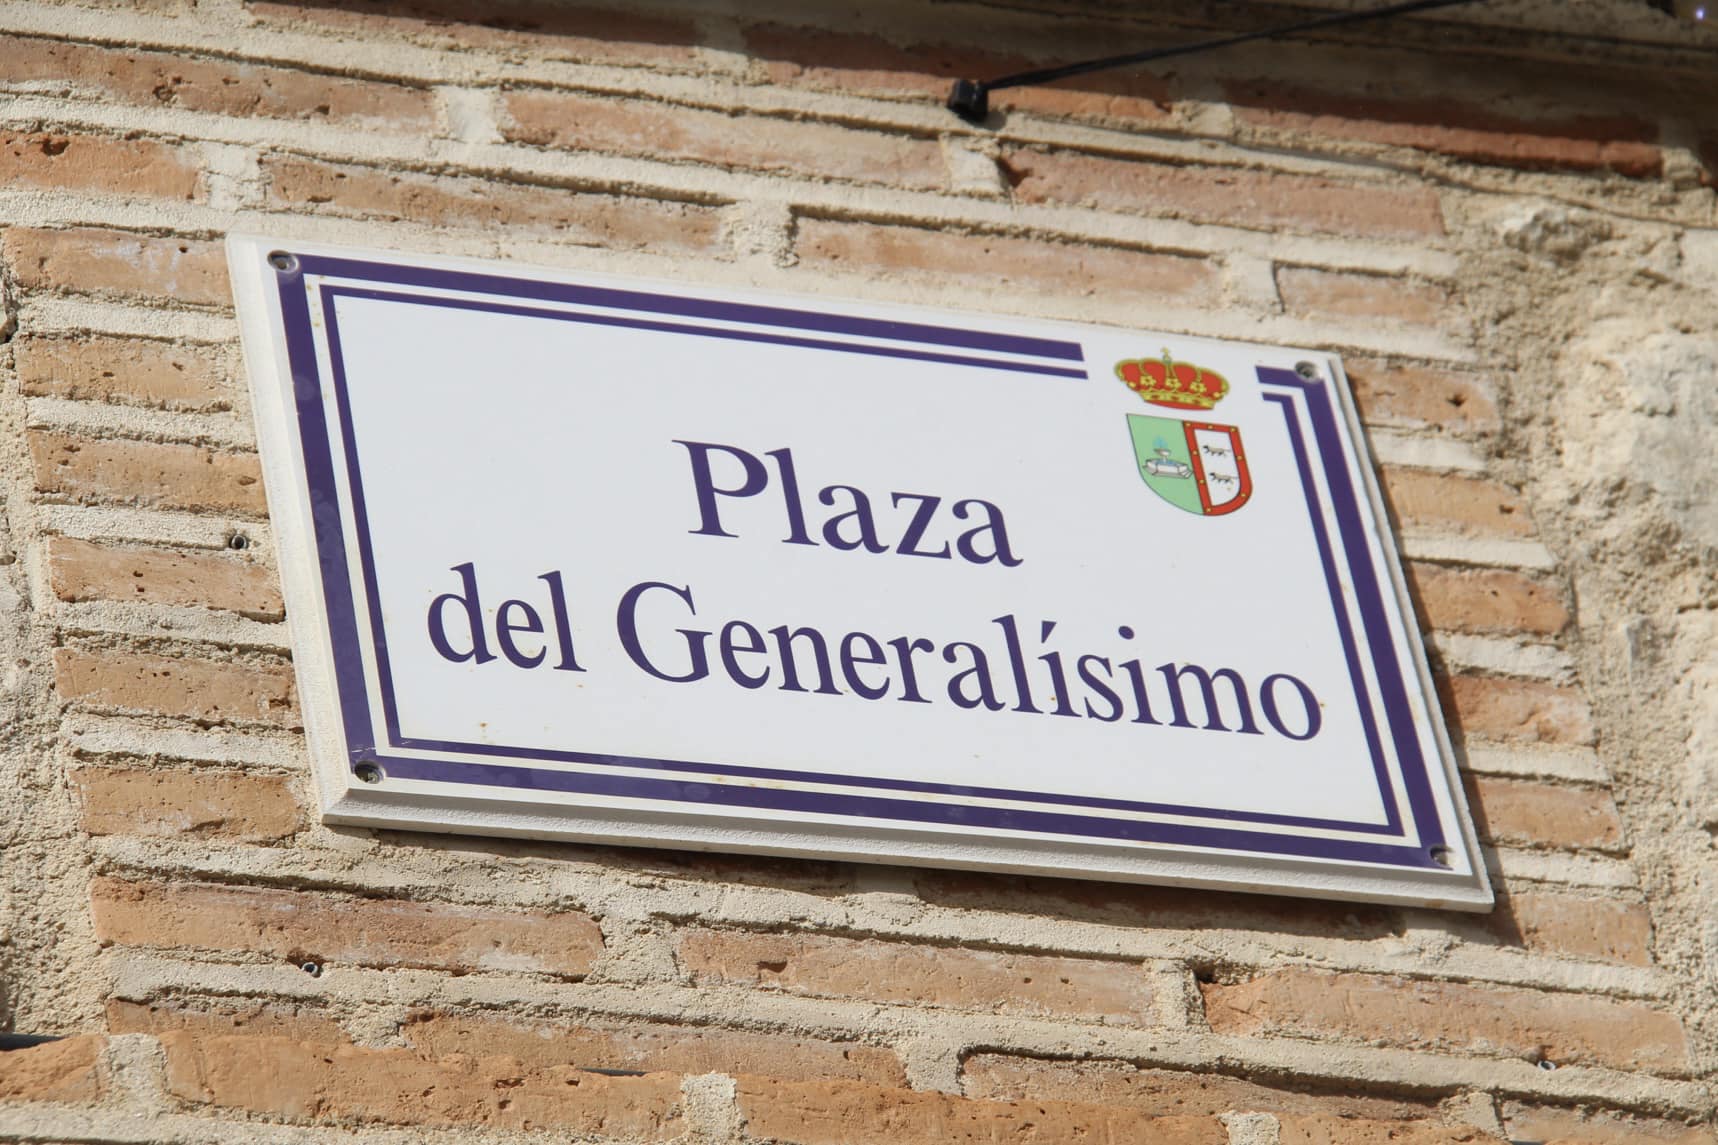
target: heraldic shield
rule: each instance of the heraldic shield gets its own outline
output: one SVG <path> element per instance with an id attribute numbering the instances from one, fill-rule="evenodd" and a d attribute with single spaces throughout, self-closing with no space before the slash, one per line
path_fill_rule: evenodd
<path id="1" fill-rule="evenodd" d="M 1225 515 L 1239 509 L 1250 499 L 1252 484 L 1239 430 L 1232 426 L 1201 422 L 1185 422 L 1172 418 L 1129 414 L 1128 421 L 1139 470 L 1147 486 L 1171 504 L 1190 513 L 1207 516 Z"/>

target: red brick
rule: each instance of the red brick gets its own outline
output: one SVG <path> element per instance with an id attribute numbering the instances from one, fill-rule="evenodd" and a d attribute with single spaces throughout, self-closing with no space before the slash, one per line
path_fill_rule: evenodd
<path id="1" fill-rule="evenodd" d="M 253 722 L 289 727 L 296 726 L 298 717 L 293 677 L 290 669 L 105 650 L 85 651 L 63 647 L 55 650 L 55 687 L 62 698 L 80 706 L 102 710 L 158 714 L 203 721 Z"/>
<path id="2" fill-rule="evenodd" d="M 1346 1118 L 1330 1115 L 1295 1115 L 1280 1119 L 1279 1145 L 1477 1145 L 1488 1142 L 1494 1145 L 1509 1145 L 1504 1139 L 1470 1126 L 1450 1126 L 1427 1122 L 1398 1122 Z"/>
<path id="3" fill-rule="evenodd" d="M 1687 1124 L 1630 1115 L 1626 1113 L 1595 1110 L 1583 1111 L 1532 1106 L 1519 1102 L 1504 1102 L 1500 1110 L 1512 1140 L 1541 1142 L 1545 1145 L 1713 1145 L 1715 1135 L 1710 1125 Z"/>
<path id="4" fill-rule="evenodd" d="M 1202 984 L 1208 1019 L 1215 1033 L 1251 1037 L 1340 1037 L 1436 1052 L 1489 1053 L 1568 1064 L 1592 1064 L 1620 1069 L 1680 1073 L 1687 1069 L 1688 1047 L 1680 1024 L 1674 1016 L 1635 1005 L 1589 996 L 1359 974 L 1332 974 L 1295 969 L 1265 974 L 1235 985 Z"/>
<path id="5" fill-rule="evenodd" d="M 1385 466 L 1379 471 L 1384 493 L 1399 522 L 1406 526 L 1467 535 L 1515 538 L 1535 536 L 1535 526 L 1520 495 L 1503 485 L 1484 479 Z"/>
<path id="6" fill-rule="evenodd" d="M 1049 917 L 1130 928 L 1225 929 L 1368 940 L 1398 936 L 1402 926 L 1399 911 L 1379 906 L 1265 895 L 1103 882 L 952 871 L 924 871 L 915 878 L 915 891 L 927 902 L 958 909 L 992 911 L 1014 916 Z"/>
<path id="7" fill-rule="evenodd" d="M 21 335 L 14 342 L 15 365 L 24 395 L 135 404 L 198 411 L 230 408 L 225 354 L 217 348 L 103 335 L 85 334 L 73 336 Z"/>
<path id="8" fill-rule="evenodd" d="M 1559 847 L 1615 849 L 1622 843 L 1623 832 L 1613 799 L 1605 792 L 1553 786 L 1528 781 L 1483 777 L 1469 777 L 1467 786 L 1478 829 L 1484 837 L 1492 841 Z"/>
<path id="9" fill-rule="evenodd" d="M 444 1058 L 457 1054 L 477 1058 L 504 1056 L 516 1059 L 529 1069 L 568 1067 L 649 1072 L 755 1074 L 790 1080 L 839 1078 L 898 1088 L 907 1086 L 904 1068 L 894 1051 L 864 1044 L 699 1026 L 652 1023 L 604 1028 L 582 1023 L 428 1014 L 416 1017 L 402 1031 L 409 1045 L 425 1057 Z"/>
<path id="10" fill-rule="evenodd" d="M 189 1031 L 207 1036 L 241 1034 L 334 1044 L 347 1039 L 340 1025 L 324 1012 L 306 1004 L 228 999 L 190 1001 L 174 998 L 141 1002 L 111 998 L 106 1005 L 108 1028 L 114 1034 L 135 1033 L 160 1034 L 171 1031 Z"/>
<path id="11" fill-rule="evenodd" d="M 1491 384 L 1477 376 L 1457 370 L 1407 364 L 1392 364 L 1381 360 L 1345 357 L 1343 364 L 1363 420 L 1372 426 L 1434 427 L 1462 433 L 1492 432 L 1502 427 Z"/>
<path id="12" fill-rule="evenodd" d="M 509 1058 L 424 1060 L 408 1051 L 253 1036 L 204 1036 L 188 1030 L 161 1034 L 166 1060 L 168 1093 L 181 1100 L 302 1121 L 357 1122 L 522 1130 L 552 1128 L 584 1135 L 654 1141 L 680 1137 L 680 1078 L 668 1073 L 614 1078 L 569 1068 L 525 1069 Z"/>
<path id="13" fill-rule="evenodd" d="M 333 7 L 319 3 L 285 3 L 257 0 L 247 10 L 264 23 L 291 27 L 320 26 L 336 33 L 368 39 L 381 35 L 400 37 L 440 49 L 488 49 L 540 59 L 584 61 L 627 65 L 684 66 L 694 63 L 700 36 L 695 22 L 684 17 L 632 11 L 618 3 L 608 8 L 580 6 L 549 0 L 496 0 L 475 9 L 463 0 L 352 0 Z"/>
<path id="14" fill-rule="evenodd" d="M 91 897 L 97 939 L 127 945 L 174 946 L 268 954 L 290 960 L 444 969 L 521 971 L 582 978 L 603 949 L 602 937 L 596 923 L 580 912 L 508 911 L 494 908 L 385 899 L 341 899 L 327 893 L 266 888 L 133 882 L 101 877 L 92 883 Z"/>
<path id="15" fill-rule="evenodd" d="M 127 503 L 143 507 L 241 513 L 261 517 L 267 509 L 256 455 L 222 453 L 191 445 L 148 442 L 114 438 L 97 439 L 44 431 L 28 432 L 37 492 L 69 496 L 79 500 Z"/>
<path id="16" fill-rule="evenodd" d="M 190 836 L 267 843 L 292 835 L 303 825 L 301 814 L 284 778 L 225 771 L 171 771 L 156 769 L 112 769 L 84 768 L 70 772 L 82 799 L 84 829 L 93 835 Z"/>
<path id="17" fill-rule="evenodd" d="M 947 181 L 945 160 L 935 140 L 791 119 L 740 115 L 689 107 L 599 98 L 544 91 L 516 91 L 506 96 L 503 135 L 511 141 L 565 149 L 677 159 L 799 176 L 815 176 L 920 189 L 940 189 Z"/>
<path id="18" fill-rule="evenodd" d="M 1591 709 L 1578 689 L 1547 683 L 1481 675 L 1461 675 L 1437 680 L 1445 712 L 1468 738 L 1513 742 L 1589 745 L 1595 742 Z"/>
<path id="19" fill-rule="evenodd" d="M 53 230 L 15 228 L 5 231 L 3 249 L 6 261 L 21 286 L 81 293 L 112 294 L 230 307 L 231 297 L 224 253 L 219 243 L 201 240 L 162 238 L 88 228 Z"/>
<path id="20" fill-rule="evenodd" d="M 139 9 L 158 14 L 175 17 L 196 12 L 199 0 L 79 0 L 79 6 L 102 9 Z"/>
<path id="21" fill-rule="evenodd" d="M 257 116 L 378 124 L 420 131 L 434 126 L 434 106 L 428 91 L 394 84 L 155 51 L 120 50 L 54 40 L 12 36 L 0 61 L 0 85 L 28 85 L 34 91 L 49 83 L 72 95 L 146 106 L 166 106 L 227 116 Z"/>
<path id="22" fill-rule="evenodd" d="M 1484 918 L 1483 929 L 1498 940 L 1538 952 L 1646 966 L 1651 964 L 1652 928 L 1649 910 L 1642 904 L 1611 899 L 1588 899 L 1569 895 L 1539 892 L 1499 894 L 1496 909 Z"/>
<path id="23" fill-rule="evenodd" d="M 889 226 L 805 218 L 798 221 L 795 249 L 803 266 L 824 266 L 867 274 L 879 269 L 988 286 L 1008 286 L 1078 296 L 1126 294 L 1173 298 L 1188 304 L 1215 300 L 1220 282 L 1212 264 L 1202 259 L 1122 248 L 983 234 L 966 234 L 907 226 Z"/>
<path id="24" fill-rule="evenodd" d="M 756 985 L 803 995 L 853 997 L 896 1003 L 918 1003 L 997 1012 L 1140 1024 L 1151 1022 L 1152 989 L 1143 969 L 1134 963 L 1004 953 L 967 948 L 933 947 L 816 935 L 689 930 L 679 938 L 680 961 L 699 983 Z"/>
<path id="25" fill-rule="evenodd" d="M 0 1059 L 0 1101 L 43 1101 L 78 1103 L 99 1101 L 107 1089 L 99 1061 L 106 1039 L 96 1035 L 83 1035 L 7 1052 Z"/>
<path id="26" fill-rule="evenodd" d="M 744 29 L 747 55 L 759 61 L 770 83 L 879 96 L 914 97 L 942 105 L 953 77 L 998 76 L 1024 70 L 1043 60 L 976 48 L 971 43 L 919 42 L 903 47 L 879 37 L 767 23 Z M 1055 116 L 1160 123 L 1168 118 L 1170 96 L 1167 82 L 1145 70 L 1126 70 L 1059 81 L 1051 85 L 1005 89 L 991 94 L 991 106 L 998 111 L 1019 111 Z"/>
<path id="27" fill-rule="evenodd" d="M 1561 632 L 1571 619 L 1557 585 L 1506 570 L 1457 568 L 1409 561 L 1405 566 L 1408 582 L 1426 627 L 1435 630 L 1471 633 L 1550 636 Z"/>
<path id="28" fill-rule="evenodd" d="M 52 537 L 48 543 L 50 581 L 58 599 L 70 602 L 101 600 L 204 607 L 234 612 L 260 621 L 278 621 L 284 618 L 284 607 L 277 579 L 271 569 L 251 561 L 213 553 L 98 544 L 66 537 Z"/>
<path id="29" fill-rule="evenodd" d="M 1423 188 L 1343 184 L 1315 176 L 1215 167 L 1175 166 L 1145 161 L 1058 151 L 1012 150 L 1003 161 L 1018 201 L 1029 203 L 1066 203 L 1117 211 L 1165 214 L 1203 222 L 1266 230 L 1294 230 L 1359 236 L 1432 239 L 1445 233 L 1437 193 Z"/>
<path id="30" fill-rule="evenodd" d="M 74 190 L 102 194 L 193 200 L 200 198 L 199 172 L 195 159 L 182 148 L 146 139 L 118 139 L 82 134 L 0 131 L 0 186 Z"/>
<path id="31" fill-rule="evenodd" d="M 1662 172 L 1662 155 L 1656 144 L 1656 125 L 1626 116 L 1576 115 L 1538 119 L 1514 117 L 1451 99 L 1402 99 L 1324 92 L 1237 80 L 1223 86 L 1241 122 L 1276 130 L 1307 133 L 1415 149 L 1480 163 L 1530 169 L 1609 170 L 1636 177 L 1656 177 Z"/>
<path id="32" fill-rule="evenodd" d="M 1253 1112 L 1369 1119 L 1398 1125 L 1438 1116 L 1436 1105 L 1355 1095 L 1322 1095 L 1282 1089 L 1216 1073 L 1142 1068 L 1117 1060 L 1056 1060 L 977 1052 L 966 1059 L 962 1072 L 962 1092 L 968 1097 L 1009 1101 L 1051 1100 L 1140 1109 L 1158 1115 L 1219 1117 L 1227 1112 Z"/>
<path id="33" fill-rule="evenodd" d="M 1276 275 L 1277 288 L 1286 312 L 1297 316 L 1381 320 L 1424 326 L 1446 325 L 1455 315 L 1448 290 L 1443 286 L 1369 274 L 1329 271 L 1303 267 L 1280 267 Z"/>
<path id="34" fill-rule="evenodd" d="M 625 249 L 666 248 L 713 253 L 722 250 L 720 210 L 704 206 L 477 179 L 441 177 L 352 166 L 338 166 L 290 157 L 266 159 L 263 168 L 270 181 L 270 200 L 274 205 L 295 208 L 313 206 L 347 216 L 413 220 L 434 225 L 465 225 L 551 235 L 572 242 Z"/>
<path id="35" fill-rule="evenodd" d="M 888 1089 L 851 1082 L 787 1082 L 747 1076 L 739 1078 L 737 1094 L 748 1137 L 795 1145 L 899 1145 L 904 1142 L 936 1142 L 954 1145 L 989 1145 L 1004 1141 L 1017 1145 L 1047 1145 L 1078 1141 L 1110 1142 L 1137 1141 L 1161 1145 L 1226 1145 L 1228 1138 L 1222 1123 L 1211 1117 L 1157 1117 L 1140 1111 L 1058 1101 L 1028 1102 L 979 1101 L 945 1094 Z"/>

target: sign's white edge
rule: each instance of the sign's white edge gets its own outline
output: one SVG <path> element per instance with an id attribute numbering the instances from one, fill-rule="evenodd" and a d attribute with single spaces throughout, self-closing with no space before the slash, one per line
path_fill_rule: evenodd
<path id="1" fill-rule="evenodd" d="M 258 428 L 260 461 L 284 599 L 301 715 L 323 816 L 333 813 L 344 798 L 351 782 L 343 757 L 331 652 L 327 634 L 327 610 L 315 561 L 305 541 L 311 534 L 308 490 L 297 478 L 292 456 L 299 448 L 285 399 L 292 381 L 286 376 L 285 357 L 276 350 L 285 341 L 274 284 L 239 269 L 255 270 L 246 259 L 254 252 L 274 249 L 280 244 L 229 236 L 227 250 L 253 413 Z M 282 443 L 283 449 L 262 448 L 263 440 Z"/>
<path id="2" fill-rule="evenodd" d="M 485 794 L 452 796 L 428 791 L 416 782 L 371 786 L 353 779 L 344 745 L 326 608 L 312 542 L 309 500 L 292 412 L 278 290 L 264 268 L 270 251 L 352 257 L 495 274 L 495 262 L 230 235 L 227 249 L 259 438 L 275 446 L 261 451 L 310 755 L 326 822 L 360 826 L 744 852 L 836 860 L 921 863 L 944 867 L 1066 877 L 1082 877 L 1483 911 L 1494 903 L 1485 863 L 1478 847 L 1421 640 L 1410 630 L 1405 641 L 1431 721 L 1447 795 L 1470 873 L 1438 875 L 1402 868 L 1263 854 L 1230 855 L 1197 850 L 1170 853 L 1079 842 L 1002 839 L 895 826 L 861 825 L 813 814 L 798 826 L 729 812 L 692 815 L 634 800 L 593 800 L 585 808 L 554 807 L 485 788 Z M 1357 466 L 1399 608 L 1411 630 L 1414 613 L 1360 423 L 1339 362 L 1326 352 L 1301 353 L 1329 370 L 1356 455 Z M 549 281 L 622 283 L 637 288 L 641 279 L 509 264 L 507 273 Z M 750 288 L 734 288 L 754 300 L 804 306 L 807 299 Z M 854 307 L 946 318 L 947 312 L 851 300 Z M 663 291 L 691 295 L 728 288 L 659 281 Z M 839 308 L 846 300 L 817 296 L 818 308 Z M 1007 316 L 972 314 L 974 323 L 1004 321 Z M 1034 326 L 1088 328 L 1033 318 Z"/>

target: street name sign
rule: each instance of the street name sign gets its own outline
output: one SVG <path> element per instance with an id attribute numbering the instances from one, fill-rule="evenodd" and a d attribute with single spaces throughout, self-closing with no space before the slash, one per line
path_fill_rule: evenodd
<path id="1" fill-rule="evenodd" d="M 234 238 L 229 249 L 310 751 L 329 823 L 948 866 L 1485 909 L 1492 899 L 1340 361 L 1328 354 L 1155 333 Z"/>

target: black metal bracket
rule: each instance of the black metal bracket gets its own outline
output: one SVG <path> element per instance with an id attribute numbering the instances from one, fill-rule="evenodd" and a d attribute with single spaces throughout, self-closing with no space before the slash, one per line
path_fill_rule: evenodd
<path id="1" fill-rule="evenodd" d="M 955 82 L 946 103 L 947 107 L 966 122 L 979 125 L 989 116 L 989 92 L 1013 87 L 1043 84 L 1068 77 L 1171 58 L 1189 56 L 1239 44 L 1314 31 L 1345 25 L 1386 19 L 1418 12 L 1482 2 L 1486 0 L 1406 0 L 1374 9 L 1335 13 L 1283 26 L 1211 40 L 1156 49 L 1019 73 L 988 81 L 964 79 Z M 1675 0 L 1647 0 L 1655 5 Z"/>

